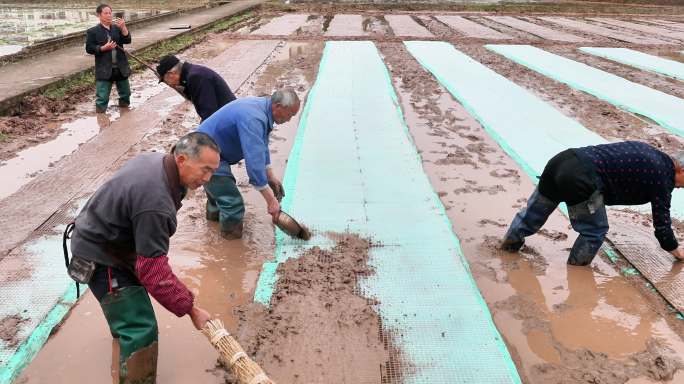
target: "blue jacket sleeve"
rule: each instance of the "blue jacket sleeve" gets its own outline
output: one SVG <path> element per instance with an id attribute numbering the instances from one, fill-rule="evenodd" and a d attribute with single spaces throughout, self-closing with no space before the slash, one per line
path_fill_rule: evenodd
<path id="1" fill-rule="evenodd" d="M 268 147 L 263 138 L 267 129 L 266 123 L 256 118 L 244 119 L 238 123 L 238 134 L 240 138 L 241 147 L 243 152 L 250 184 L 260 190 L 268 186 L 266 169 L 268 155 Z"/>

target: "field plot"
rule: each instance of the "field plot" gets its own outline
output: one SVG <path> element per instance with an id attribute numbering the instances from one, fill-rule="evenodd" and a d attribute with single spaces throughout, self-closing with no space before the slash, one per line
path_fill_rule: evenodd
<path id="1" fill-rule="evenodd" d="M 194 293 L 196 302 L 219 318 L 277 383 L 519 383 L 608 384 L 684 383 L 683 268 L 655 243 L 649 206 L 609 208 L 610 232 L 590 267 L 574 267 L 565 263 L 576 235 L 562 205 L 517 254 L 500 251 L 499 242 L 517 211 L 524 207 L 549 159 L 564 149 L 638 139 L 669 153 L 684 149 L 684 48 L 675 25 L 664 15 L 638 19 L 547 15 L 457 14 L 438 9 L 418 12 L 319 8 L 311 6 L 262 13 L 233 29 L 211 34 L 178 55 L 184 60 L 214 68 L 239 97 L 270 95 L 276 88 L 292 87 L 302 99 L 302 109 L 290 122 L 276 125 L 270 136 L 271 167 L 286 187 L 282 208 L 312 229 L 312 240 L 293 239 L 273 227 L 260 194 L 249 185 L 244 161 L 232 166 L 247 209 L 242 240 L 226 240 L 219 235 L 216 224 L 205 219 L 205 193 L 200 189 L 186 196 L 169 254 L 173 269 Z M 0 126 L 13 128 L 0 168 L 10 179 L 0 190 L 2 245 L 0 259 L 0 383 L 110 382 L 111 339 L 99 305 L 89 291 L 77 302 L 62 263 L 60 231 L 99 185 L 131 158 L 143 152 L 168 150 L 178 137 L 196 128 L 200 120 L 191 104 L 160 84 L 150 73 L 130 77 L 140 97 L 131 110 L 93 117 L 88 98 L 63 124 L 101 124 L 60 150 L 51 149 L 49 165 L 40 147 L 57 139 L 28 140 L 28 123 L 17 118 L 0 120 Z M 177 318 L 155 303 L 160 330 L 159 383 L 237 383 L 224 367 L 216 364 L 216 353 L 186 318 Z M 671 209 L 675 231 L 684 235 L 684 194 L 675 191 Z"/>

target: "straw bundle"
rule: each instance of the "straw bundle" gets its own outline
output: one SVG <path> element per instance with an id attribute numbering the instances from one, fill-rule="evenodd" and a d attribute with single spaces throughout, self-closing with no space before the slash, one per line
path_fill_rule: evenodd
<path id="1" fill-rule="evenodd" d="M 209 339 L 211 343 L 219 353 L 222 361 L 231 371 L 236 377 L 239 384 L 275 384 L 255 362 L 249 358 L 240 345 L 227 331 L 220 320 L 215 319 L 207 322 L 207 325 L 202 329 L 202 333 Z"/>

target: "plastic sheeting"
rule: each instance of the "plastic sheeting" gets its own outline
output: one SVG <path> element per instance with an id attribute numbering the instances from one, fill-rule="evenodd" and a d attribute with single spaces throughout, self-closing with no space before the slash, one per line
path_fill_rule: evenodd
<path id="1" fill-rule="evenodd" d="M 265 264 L 257 286 L 255 300 L 268 304 L 276 278 L 275 271 L 279 263 L 315 245 L 325 246 L 327 242 L 321 233 L 329 231 L 348 231 L 372 238 L 382 246 L 370 248 L 369 263 L 376 273 L 359 281 L 361 292 L 380 301 L 377 307 L 383 326 L 401 350 L 405 363 L 399 368 L 402 383 L 519 383 L 520 379 L 506 347 L 494 325 L 487 307 L 474 282 L 441 202 L 431 186 L 409 134 L 387 71 L 375 46 L 369 42 L 327 42 L 316 82 L 307 100 L 284 178 L 287 190 L 283 208 L 311 227 L 316 236 L 308 243 L 283 237 L 278 231 L 275 262 Z"/>
<path id="2" fill-rule="evenodd" d="M 540 175 L 548 160 L 557 153 L 568 148 L 607 143 L 604 139 L 543 101 L 531 93 L 444 42 L 426 42 L 410 41 L 405 43 L 410 53 L 448 89 L 483 126 L 491 136 L 495 138 L 508 154 L 516 160 L 533 179 Z"/>
<path id="3" fill-rule="evenodd" d="M 583 52 L 601 57 L 620 63 L 644 70 L 661 74 L 680 80 L 684 80 L 684 63 L 655 56 L 626 48 L 611 48 L 589 47 L 578 48 Z"/>
<path id="4" fill-rule="evenodd" d="M 619 41 L 623 41 L 635 44 L 673 44 L 655 38 L 643 36 L 643 34 L 635 33 L 630 33 L 627 31 L 619 31 L 601 26 L 596 24 L 587 23 L 580 20 L 564 18 L 562 17 L 540 17 L 542 20 L 586 33 L 608 37 Z"/>
<path id="5" fill-rule="evenodd" d="M 544 39 L 549 40 L 568 42 L 584 42 L 589 41 L 589 39 L 558 30 L 556 30 L 537 24 L 511 16 L 485 16 L 485 18 L 504 25 L 529 33 Z"/>
<path id="6" fill-rule="evenodd" d="M 593 95 L 618 107 L 649 118 L 665 128 L 680 136 L 684 137 L 684 100 L 630 81 L 623 78 L 578 62 L 548 52 L 538 48 L 527 45 L 486 45 L 487 48 L 546 76 Z"/>
<path id="7" fill-rule="evenodd" d="M 449 15 L 439 15 L 434 17 L 445 24 L 446 24 L 451 28 L 463 34 L 468 37 L 486 39 L 512 39 L 512 37 L 510 36 L 461 16 Z"/>

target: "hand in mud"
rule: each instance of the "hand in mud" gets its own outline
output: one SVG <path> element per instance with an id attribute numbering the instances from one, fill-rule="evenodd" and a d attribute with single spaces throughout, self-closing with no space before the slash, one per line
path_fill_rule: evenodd
<path id="1" fill-rule="evenodd" d="M 105 44 L 100 47 L 100 51 L 103 52 L 111 51 L 113 49 L 117 46 L 116 42 L 112 40 L 110 40 Z"/>
<path id="2" fill-rule="evenodd" d="M 190 317 L 196 329 L 199 330 L 203 329 L 208 321 L 211 320 L 211 315 L 207 311 L 195 306 L 194 305 L 189 314 Z"/>
<path id="3" fill-rule="evenodd" d="M 675 257 L 675 259 L 678 261 L 684 261 L 684 252 L 682 252 L 682 249 L 678 247 L 678 248 L 675 249 L 669 252 Z"/>
<path id="4" fill-rule="evenodd" d="M 279 180 L 274 178 L 274 179 L 269 180 L 268 183 L 276 199 L 281 203 L 282 199 L 285 195 L 284 189 L 282 184 Z"/>

